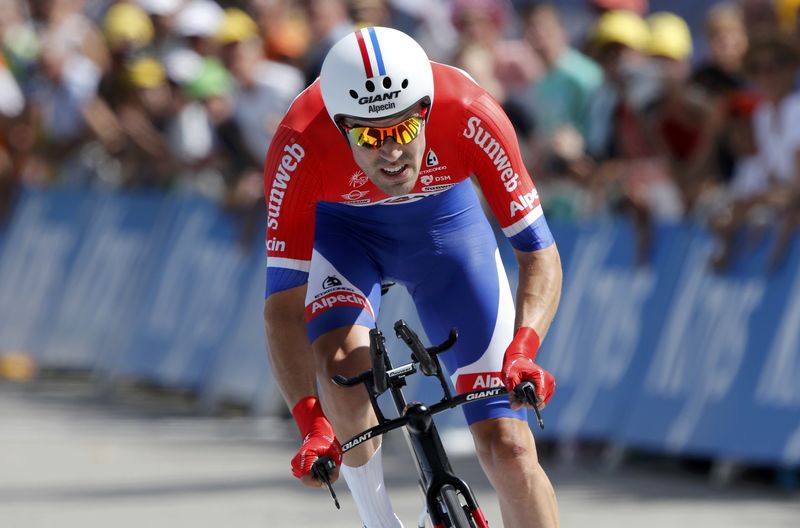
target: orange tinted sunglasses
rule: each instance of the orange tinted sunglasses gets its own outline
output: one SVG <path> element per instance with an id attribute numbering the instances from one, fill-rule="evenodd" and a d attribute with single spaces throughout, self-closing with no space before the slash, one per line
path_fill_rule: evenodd
<path id="1" fill-rule="evenodd" d="M 379 149 L 386 141 L 390 137 L 400 145 L 406 145 L 415 139 L 421 131 L 426 119 L 427 111 L 425 107 L 419 115 L 414 115 L 399 123 L 388 127 L 367 126 L 343 127 L 351 140 L 358 146 L 373 149 Z"/>

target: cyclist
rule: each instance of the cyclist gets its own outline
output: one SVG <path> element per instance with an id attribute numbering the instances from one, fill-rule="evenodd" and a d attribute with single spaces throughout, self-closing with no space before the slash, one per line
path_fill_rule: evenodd
<path id="1" fill-rule="evenodd" d="M 364 391 L 338 388 L 329 380 L 335 373 L 351 377 L 369 368 L 368 331 L 374 326 L 384 280 L 405 285 L 414 300 L 429 340 L 443 342 L 451 326 L 458 327 L 461 338 L 442 358 L 459 392 L 504 384 L 511 389 L 526 378 L 535 381 L 540 408 L 546 404 L 556 387 L 553 377 L 533 361 L 553 317 L 560 297 L 562 274 L 558 251 L 546 223 L 535 188 L 522 163 L 514 129 L 498 104 L 462 70 L 429 61 L 421 46 L 404 33 L 389 28 L 367 27 L 349 34 L 336 43 L 325 58 L 319 78 L 297 97 L 273 138 L 264 171 L 267 208 L 267 287 L 264 313 L 272 368 L 304 440 L 292 463 L 294 475 L 310 486 L 321 485 L 309 474 L 312 463 L 324 454 L 341 463 L 338 439 L 347 438 L 377 423 Z M 535 443 L 521 402 L 505 396 L 466 404 L 464 410 L 482 466 L 497 492 L 505 526 L 558 526 L 555 492 L 537 460 Z M 341 469 L 366 527 L 401 527 L 385 491 L 379 439 L 366 441 L 346 454 Z M 515 307 L 493 234 L 469 177 L 474 175 L 492 211 L 515 249 L 520 271 Z"/>

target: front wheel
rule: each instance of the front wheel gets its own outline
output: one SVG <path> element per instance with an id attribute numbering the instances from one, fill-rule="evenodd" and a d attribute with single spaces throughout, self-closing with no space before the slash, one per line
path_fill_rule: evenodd
<path id="1" fill-rule="evenodd" d="M 446 485 L 442 487 L 439 497 L 445 511 L 443 516 L 445 520 L 445 526 L 453 528 L 475 528 L 475 525 L 471 517 L 465 511 L 464 507 L 461 503 L 458 492 L 452 485 Z"/>

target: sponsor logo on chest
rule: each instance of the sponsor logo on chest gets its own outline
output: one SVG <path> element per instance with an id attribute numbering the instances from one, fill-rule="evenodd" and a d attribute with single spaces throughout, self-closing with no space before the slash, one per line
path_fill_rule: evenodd
<path id="1" fill-rule="evenodd" d="M 349 192 L 349 193 L 341 195 L 345 200 L 350 201 L 356 201 L 361 199 L 369 193 L 369 191 L 363 191 L 355 189 Z"/>
<path id="2" fill-rule="evenodd" d="M 349 186 L 357 189 L 364 185 L 368 182 L 368 178 L 363 172 L 359 170 L 350 176 Z"/>

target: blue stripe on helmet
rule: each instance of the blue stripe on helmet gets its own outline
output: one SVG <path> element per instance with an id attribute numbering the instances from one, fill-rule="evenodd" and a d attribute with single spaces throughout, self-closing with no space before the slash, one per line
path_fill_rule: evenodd
<path id="1" fill-rule="evenodd" d="M 380 48 L 378 41 L 377 36 L 373 27 L 369 27 L 368 30 L 373 47 L 378 67 L 379 73 L 381 76 L 386 75 L 385 68 Z"/>

